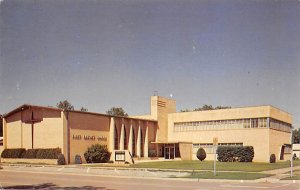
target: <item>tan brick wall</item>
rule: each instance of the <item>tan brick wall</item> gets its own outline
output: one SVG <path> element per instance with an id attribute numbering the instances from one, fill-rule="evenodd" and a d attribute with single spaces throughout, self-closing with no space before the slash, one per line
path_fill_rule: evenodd
<path id="1" fill-rule="evenodd" d="M 290 123 L 291 124 L 293 120 L 292 121 L 292 116 L 288 113 L 281 110 L 277 108 L 270 106 L 270 116 L 275 119 L 286 122 L 286 123 Z"/>
<path id="2" fill-rule="evenodd" d="M 76 154 L 81 155 L 83 161 L 85 162 L 84 155 L 84 153 L 88 148 L 89 147 L 95 144 L 107 145 L 107 147 L 109 143 L 108 142 L 109 132 L 98 131 L 90 130 L 70 129 L 70 163 L 74 163 L 75 161 L 75 156 Z M 106 141 L 102 141 L 98 140 L 98 137 L 106 137 L 107 140 Z M 94 141 L 93 139 L 85 139 L 85 137 L 95 137 Z M 82 136 L 80 137 L 82 138 L 78 138 L 78 135 Z M 74 139 L 73 137 L 74 134 Z M 77 135 L 77 140 L 76 138 Z"/>
<path id="3" fill-rule="evenodd" d="M 179 143 L 179 147 L 180 155 L 182 160 L 191 160 L 192 158 L 192 143 Z"/>
<path id="4" fill-rule="evenodd" d="M 175 113 L 169 115 L 168 122 L 168 141 L 177 142 L 208 143 L 212 143 L 214 137 L 217 137 L 219 143 L 243 143 L 244 146 L 253 146 L 255 154 L 254 161 L 260 161 L 267 162 L 269 161 L 270 151 L 275 151 L 277 156 L 280 152 L 280 146 L 289 143 L 290 133 L 279 131 L 274 132 L 274 131 L 267 128 L 246 129 L 233 129 L 211 130 L 198 131 L 174 132 L 174 123 L 177 122 L 205 121 L 212 120 L 219 120 L 236 119 L 249 118 L 270 117 L 282 120 L 289 123 L 293 120 L 289 114 L 271 106 L 261 106 L 259 107 L 252 107 L 229 109 L 193 112 Z M 213 155 L 208 155 L 207 159 L 213 159 Z M 193 159 L 196 159 L 196 155 L 193 153 Z"/>
<path id="5" fill-rule="evenodd" d="M 168 138 L 168 114 L 171 113 L 175 113 L 176 111 L 176 102 L 175 100 L 162 97 L 158 96 L 151 96 L 151 115 L 152 115 L 154 119 L 156 119 L 158 123 L 158 127 L 157 140 L 159 142 L 167 142 Z"/>
<path id="6" fill-rule="evenodd" d="M 0 146 L 0 155 L 1 155 L 4 149 L 4 146 Z"/>
<path id="7" fill-rule="evenodd" d="M 198 143 L 213 143 L 213 137 L 217 137 L 219 143 L 243 143 L 244 146 L 253 146 L 255 152 L 254 161 L 265 161 L 269 159 L 269 146 L 268 135 L 269 137 L 268 129 L 244 129 L 242 130 L 224 130 L 214 131 L 180 132 L 174 132 L 170 141 L 176 141 L 191 142 L 195 144 Z M 196 155 L 194 154 L 192 159 L 196 159 Z M 214 159 L 210 155 L 207 159 Z"/>
<path id="8" fill-rule="evenodd" d="M 55 148 L 57 147 L 62 148 L 63 146 L 63 131 L 62 120 L 60 119 L 54 119 L 50 118 L 48 119 L 44 119 L 43 123 L 36 124 L 34 128 L 34 148 Z"/>
<path id="9" fill-rule="evenodd" d="M 279 161 L 280 157 L 281 146 L 285 144 L 291 144 L 291 136 L 290 138 L 291 133 L 281 132 L 282 131 L 272 130 L 271 128 L 269 135 L 270 142 L 269 155 L 274 154 L 275 154 L 276 158 L 277 161 L 278 159 Z M 290 159 L 290 155 L 286 155 L 285 157 L 284 155 L 284 160 L 288 160 Z"/>
<path id="10" fill-rule="evenodd" d="M 42 121 L 34 124 L 34 138 L 33 142 L 34 146 L 33 148 L 58 148 L 56 147 L 63 148 L 63 133 L 62 120 L 60 117 L 60 111 L 52 110 L 38 109 L 34 109 L 34 114 L 38 116 Z M 31 124 L 27 124 L 24 122 L 31 118 L 30 114 L 33 110 L 25 110 L 22 112 L 18 112 L 12 115 L 7 118 L 7 138 L 6 136 L 7 144 L 7 148 L 21 148 L 32 149 L 32 129 Z"/>
<path id="11" fill-rule="evenodd" d="M 7 128 L 6 132 L 6 136 L 7 148 L 18 148 L 22 147 L 21 134 L 21 114 L 20 112 L 11 116 L 6 119 L 7 123 L 6 124 Z"/>
<path id="12" fill-rule="evenodd" d="M 22 135 L 21 139 L 23 143 L 21 144 L 23 144 L 22 148 L 31 149 L 32 147 L 32 139 L 31 124 L 28 124 L 22 123 Z"/>
<path id="13" fill-rule="evenodd" d="M 93 114 L 80 113 L 74 112 L 69 112 L 68 123 L 70 130 L 70 163 L 75 163 L 75 155 L 77 154 L 81 155 L 83 161 L 85 162 L 84 156 L 84 152 L 92 145 L 96 144 L 100 144 L 107 145 L 109 150 L 109 131 L 110 117 Z M 85 135 L 87 137 L 92 137 L 89 139 L 84 139 Z M 105 142 L 103 138 L 107 140 Z M 82 138 L 79 138 L 79 134 L 80 136 Z M 94 137 L 94 139 L 91 138 Z"/>
<path id="14" fill-rule="evenodd" d="M 175 122 L 194 121 L 198 121 L 219 120 L 237 119 L 248 118 L 254 118 L 271 117 L 288 123 L 292 123 L 292 117 L 291 115 L 276 108 L 271 106 L 259 106 L 257 107 L 251 107 L 237 108 L 227 109 L 213 110 L 205 111 L 185 112 L 175 113 L 169 114 L 169 119 L 170 119 Z"/>

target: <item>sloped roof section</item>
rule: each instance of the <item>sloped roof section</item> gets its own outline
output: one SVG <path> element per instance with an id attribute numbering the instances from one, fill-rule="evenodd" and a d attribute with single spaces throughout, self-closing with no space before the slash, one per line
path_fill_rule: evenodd
<path id="1" fill-rule="evenodd" d="M 18 107 L 15 109 L 4 115 L 3 114 L 3 118 L 5 118 L 9 116 L 19 112 L 23 110 L 25 110 L 31 108 L 37 108 L 44 109 L 53 110 L 62 111 L 62 109 L 58 108 L 49 107 L 43 106 L 39 106 L 27 104 L 23 104 L 22 106 Z"/>

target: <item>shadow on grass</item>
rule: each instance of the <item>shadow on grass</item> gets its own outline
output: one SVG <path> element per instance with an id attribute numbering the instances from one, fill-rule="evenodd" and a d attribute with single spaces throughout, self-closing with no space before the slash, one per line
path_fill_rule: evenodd
<path id="1" fill-rule="evenodd" d="M 105 187 L 96 187 L 90 186 L 72 187 L 61 187 L 56 185 L 52 183 L 43 183 L 45 184 L 29 185 L 25 185 L 7 186 L 3 186 L 2 189 L 51 189 L 55 190 L 58 189 L 69 190 L 73 189 L 78 190 L 109 190 Z"/>

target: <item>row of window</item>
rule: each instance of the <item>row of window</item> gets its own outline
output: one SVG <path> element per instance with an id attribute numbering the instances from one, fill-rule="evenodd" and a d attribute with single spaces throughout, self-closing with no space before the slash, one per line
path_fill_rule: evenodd
<path id="1" fill-rule="evenodd" d="M 264 118 L 252 118 L 248 119 L 240 119 L 226 120 L 206 121 L 186 122 L 182 122 L 174 123 L 174 132 L 193 131 L 214 130 L 236 129 L 253 128 L 268 128 L 268 127 L 279 130 L 289 132 L 291 129 L 291 125 L 274 119 Z M 270 125 L 268 124 L 270 121 Z"/>
<path id="2" fill-rule="evenodd" d="M 200 147 L 204 149 L 207 154 L 211 154 L 214 153 L 215 149 L 214 151 L 214 147 L 212 143 L 201 143 L 197 144 L 193 144 L 193 154 L 196 154 L 198 150 Z M 218 146 L 243 146 L 243 143 L 219 143 Z"/>
<path id="3" fill-rule="evenodd" d="M 270 128 L 273 129 L 287 132 L 291 132 L 291 125 L 283 122 L 281 121 L 279 121 L 274 119 L 270 119 Z"/>

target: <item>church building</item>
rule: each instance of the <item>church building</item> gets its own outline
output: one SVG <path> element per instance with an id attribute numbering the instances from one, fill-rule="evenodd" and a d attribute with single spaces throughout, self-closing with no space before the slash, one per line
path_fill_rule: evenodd
<path id="1" fill-rule="evenodd" d="M 291 154 L 291 145 L 292 116 L 288 113 L 272 106 L 260 106 L 189 112 L 176 112 L 176 100 L 158 96 L 152 96 L 150 102 L 151 111 L 149 115 L 123 117 L 112 116 L 98 113 L 63 110 L 63 109 L 24 104 L 3 116 L 3 148 L 23 148 L 27 149 L 38 148 L 60 148 L 65 156 L 67 163 L 74 164 L 76 155 L 83 155 L 87 148 L 94 144 L 102 144 L 107 146 L 112 155 L 111 161 L 115 159 L 117 152 L 123 151 L 127 153 L 134 159 L 171 159 L 192 160 L 196 159 L 196 153 L 199 147 L 204 148 L 207 154 L 207 159 L 213 159 L 215 144 L 219 146 L 254 146 L 254 161 L 261 162 L 268 162 L 271 154 L 275 154 L 277 159 L 284 160 L 289 159 Z"/>

